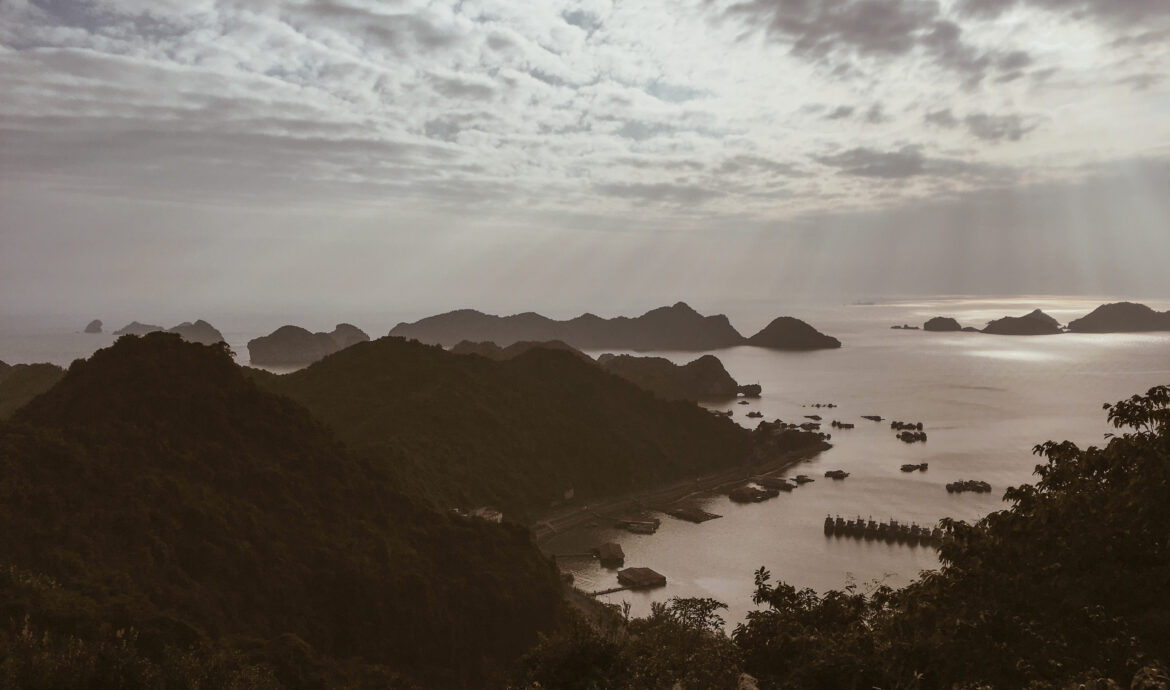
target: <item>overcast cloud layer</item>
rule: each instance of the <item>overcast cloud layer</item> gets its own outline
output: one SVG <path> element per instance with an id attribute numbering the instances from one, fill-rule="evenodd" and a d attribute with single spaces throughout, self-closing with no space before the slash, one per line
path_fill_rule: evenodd
<path id="1" fill-rule="evenodd" d="M 47 308 L 63 301 L 100 306 L 101 300 L 272 303 L 394 300 L 448 306 L 496 301 L 522 308 L 525 294 L 570 300 L 613 299 L 633 288 L 652 298 L 698 290 L 734 294 L 731 278 L 770 272 L 769 289 L 807 293 L 1086 291 L 1170 294 L 1170 279 L 1150 258 L 1170 255 L 1170 6 L 1166 0 L 705 0 L 610 2 L 283 0 L 265 3 L 203 0 L 0 0 L 0 304 L 9 310 Z M 793 283 L 808 271 L 810 255 L 823 270 Z M 876 267 L 910 265 L 896 276 Z"/>

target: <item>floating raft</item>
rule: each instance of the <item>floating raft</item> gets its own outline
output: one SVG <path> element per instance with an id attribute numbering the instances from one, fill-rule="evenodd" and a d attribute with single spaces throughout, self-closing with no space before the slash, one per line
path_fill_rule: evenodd
<path id="1" fill-rule="evenodd" d="M 984 493 L 989 492 L 993 489 L 990 484 L 984 481 L 976 480 L 965 480 L 961 479 L 956 482 L 946 484 L 946 490 L 950 493 L 958 493 L 967 492 Z"/>
<path id="2" fill-rule="evenodd" d="M 676 518 L 695 523 L 701 523 L 710 520 L 719 518 L 723 516 L 711 513 L 694 506 L 680 506 L 668 510 L 664 512 Z"/>
<path id="3" fill-rule="evenodd" d="M 593 551 L 603 567 L 619 566 L 624 562 L 625 556 L 621 545 L 614 542 L 607 542 L 594 549 Z"/>
<path id="4" fill-rule="evenodd" d="M 632 589 L 642 589 L 663 586 L 667 583 L 666 577 L 649 568 L 641 567 L 633 567 L 618 571 L 617 575 L 619 584 Z"/>
<path id="5" fill-rule="evenodd" d="M 888 522 L 876 522 L 872 518 L 867 520 L 860 518 L 846 520 L 839 516 L 826 516 L 824 523 L 825 536 L 850 537 L 868 540 L 878 540 L 890 543 L 900 543 L 912 546 L 929 546 L 938 547 L 949 538 L 941 529 L 922 526 L 913 523 L 907 524 L 892 520 Z"/>
<path id="6" fill-rule="evenodd" d="M 656 532 L 660 525 L 660 520 L 655 518 L 648 520 L 621 520 L 616 523 L 617 527 L 621 528 L 633 533 L 642 534 L 652 534 Z"/>
<path id="7" fill-rule="evenodd" d="M 760 502 L 775 497 L 779 495 L 779 489 L 763 489 L 749 485 L 745 485 L 734 489 L 729 492 L 729 497 L 733 502 L 742 503 L 749 503 Z"/>

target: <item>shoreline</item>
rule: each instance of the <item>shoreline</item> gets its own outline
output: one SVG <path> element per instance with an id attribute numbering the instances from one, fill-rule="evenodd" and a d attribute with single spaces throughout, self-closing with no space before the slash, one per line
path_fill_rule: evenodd
<path id="1" fill-rule="evenodd" d="M 603 513 L 653 510 L 658 511 L 670 504 L 675 504 L 700 494 L 707 494 L 733 484 L 748 481 L 755 476 L 785 471 L 832 448 L 831 444 L 823 442 L 819 448 L 790 451 L 764 462 L 742 464 L 710 474 L 693 476 L 670 483 L 615 497 L 604 499 L 561 512 L 550 512 L 531 522 L 528 527 L 533 536 L 534 543 L 541 548 L 554 536 L 579 527 L 592 520 L 610 518 Z"/>

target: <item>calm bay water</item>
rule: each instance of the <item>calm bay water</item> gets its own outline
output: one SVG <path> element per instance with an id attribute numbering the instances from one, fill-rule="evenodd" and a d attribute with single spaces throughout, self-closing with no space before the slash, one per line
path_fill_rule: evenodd
<path id="1" fill-rule="evenodd" d="M 1102 301 L 1034 299 L 1018 301 L 952 300 L 808 310 L 796 314 L 844 341 L 841 350 L 793 353 L 743 347 L 714 351 L 738 382 L 763 384 L 763 398 L 749 405 L 724 405 L 743 426 L 754 427 L 759 420 L 744 416 L 759 409 L 767 420 L 804 421 L 803 415 L 821 414 L 835 447 L 788 473 L 813 475 L 817 481 L 760 504 L 738 505 L 723 495 L 706 496 L 698 504 L 723 518 L 696 525 L 665 516 L 656 535 L 637 535 L 603 526 L 559 534 L 544 545 L 548 553 L 577 554 L 608 540 L 622 543 L 627 565 L 650 567 L 667 576 L 668 586 L 647 592 L 622 592 L 600 597 L 611 602 L 630 601 L 634 615 L 647 614 L 650 602 L 677 596 L 709 596 L 729 604 L 727 620 L 734 625 L 751 609 L 752 572 L 765 565 L 777 580 L 820 591 L 880 581 L 898 587 L 937 565 L 934 549 L 824 536 L 825 514 L 932 523 L 945 516 L 972 521 L 1005 506 L 1001 498 L 1006 487 L 1033 481 L 1032 470 L 1041 460 L 1030 449 L 1044 440 L 1071 440 L 1084 445 L 1101 443 L 1109 430 L 1101 405 L 1170 381 L 1170 333 L 1020 337 L 890 330 L 892 323 L 917 325 L 939 313 L 979 327 L 992 318 L 1042 308 L 1064 323 L 1088 312 Z M 616 572 L 585 558 L 560 561 L 582 590 L 593 591 L 616 587 Z M 888 424 L 860 419 L 866 414 L 925 424 L 927 443 L 909 445 L 898 440 Z M 991 494 L 947 494 L 944 484 L 961 478 L 986 480 L 994 487 Z M 930 462 L 928 472 L 901 473 L 902 463 Z M 842 482 L 824 478 L 824 471 L 840 468 L 852 474 Z M 681 364 L 698 356 L 694 353 L 657 353 Z M 828 429 L 832 419 L 856 423 L 853 430 Z M 831 410 L 802 407 L 816 402 L 838 404 Z"/>
<path id="2" fill-rule="evenodd" d="M 739 330 L 749 335 L 780 313 L 794 315 L 843 340 L 842 350 L 792 353 L 744 347 L 713 351 L 739 383 L 762 383 L 764 397 L 747 405 L 724 405 L 742 425 L 755 427 L 745 413 L 758 409 L 766 418 L 797 422 L 810 413 L 857 424 L 855 430 L 833 430 L 832 449 L 790 471 L 817 477 L 815 482 L 761 504 L 736 505 L 720 494 L 703 497 L 698 503 L 723 518 L 697 525 L 666 517 L 655 535 L 634 535 L 604 526 L 580 528 L 551 538 L 544 548 L 554 554 L 581 553 L 608 540 L 622 543 L 627 565 L 651 567 L 667 576 L 668 586 L 645 593 L 624 592 L 602 597 L 612 602 L 630 601 L 634 614 L 647 614 L 651 602 L 678 596 L 710 596 L 729 604 L 728 622 L 738 622 L 751 607 L 752 573 L 764 565 L 777 579 L 820 590 L 879 581 L 899 586 L 938 564 L 933 549 L 823 536 L 825 514 L 932 523 L 945 516 L 972 521 L 1005 505 L 1000 501 L 1005 487 L 1032 481 L 1033 445 L 1046 440 L 1072 440 L 1081 444 L 1101 443 L 1108 428 L 1100 405 L 1170 382 L 1170 333 L 1017 337 L 891 330 L 893 323 L 919 325 L 933 315 L 948 315 L 979 328 L 990 319 L 1042 308 L 1065 324 L 1109 299 L 1026 298 L 902 301 L 888 304 L 787 309 L 762 301 L 723 305 L 701 311 L 725 311 Z M 47 361 L 65 365 L 113 342 L 113 336 L 78 333 L 88 318 L 42 319 L 0 317 L 0 359 L 9 363 Z M 328 330 L 338 321 L 351 321 L 377 338 L 397 322 L 422 315 L 403 316 L 260 318 L 207 315 L 246 365 L 246 342 L 287 322 Z M 616 586 L 616 573 L 586 559 L 562 559 L 561 564 L 585 591 Z M 925 424 L 929 442 L 910 446 L 896 439 L 888 424 L 860 419 L 867 414 Z M 948 494 L 943 485 L 960 478 L 985 480 L 993 486 L 992 494 Z M 653 353 L 683 364 L 702 353 L 659 352 Z M 926 473 L 902 474 L 900 464 L 927 461 Z M 848 470 L 852 475 L 839 483 L 822 477 L 826 469 Z M 831 410 L 803 407 L 816 402 L 838 404 Z M 1164 311 L 1170 304 L 1146 302 Z"/>

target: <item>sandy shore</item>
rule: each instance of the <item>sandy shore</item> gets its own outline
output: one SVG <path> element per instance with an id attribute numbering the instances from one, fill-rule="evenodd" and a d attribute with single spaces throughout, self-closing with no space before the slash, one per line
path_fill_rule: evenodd
<path id="1" fill-rule="evenodd" d="M 723 488 L 748 481 L 751 477 L 782 472 L 831 448 L 831 444 L 825 442 L 821 447 L 784 453 L 768 461 L 740 465 L 714 473 L 692 477 L 668 484 L 616 497 L 598 500 L 584 505 L 567 507 L 548 513 L 529 525 L 537 544 L 541 545 L 551 537 L 596 519 L 605 519 L 646 510 L 662 510 L 697 495 L 716 492 Z"/>

